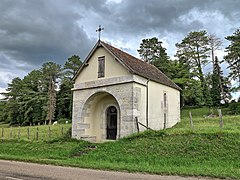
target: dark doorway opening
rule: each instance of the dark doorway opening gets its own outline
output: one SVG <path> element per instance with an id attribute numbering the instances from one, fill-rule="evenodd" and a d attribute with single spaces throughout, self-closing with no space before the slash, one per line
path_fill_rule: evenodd
<path id="1" fill-rule="evenodd" d="M 116 107 L 112 106 L 110 106 L 107 110 L 107 139 L 109 139 L 116 140 L 117 132 L 117 111 Z"/>

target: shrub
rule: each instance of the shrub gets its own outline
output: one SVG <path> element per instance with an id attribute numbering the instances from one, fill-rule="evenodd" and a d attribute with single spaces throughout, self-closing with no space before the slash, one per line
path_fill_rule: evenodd
<path id="1" fill-rule="evenodd" d="M 62 118 L 57 121 L 59 125 L 60 124 L 66 124 L 66 122 L 67 120 L 69 124 L 70 123 L 73 122 L 70 120 L 72 119 Z"/>

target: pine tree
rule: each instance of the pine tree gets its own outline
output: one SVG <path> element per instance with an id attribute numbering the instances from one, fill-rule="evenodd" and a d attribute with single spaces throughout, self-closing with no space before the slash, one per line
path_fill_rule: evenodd
<path id="1" fill-rule="evenodd" d="M 193 78 L 194 76 L 194 74 L 190 72 L 190 67 L 187 60 L 182 57 L 182 59 L 171 61 L 171 73 L 173 77 L 172 79 L 174 83 L 176 83 L 182 90 L 180 96 L 181 94 L 181 107 L 185 106 L 186 105 L 191 106 L 198 105 L 202 105 L 202 96 L 203 98 L 200 81 Z"/>
<path id="2" fill-rule="evenodd" d="M 213 66 L 213 73 L 211 77 L 211 96 L 213 104 L 213 106 L 219 106 L 221 102 L 221 95 L 223 90 L 222 89 L 222 82 L 223 76 L 222 78 L 222 73 L 219 62 L 217 56 L 215 56 L 215 58 Z"/>
<path id="3" fill-rule="evenodd" d="M 66 74 L 65 75 L 70 77 L 71 78 L 75 75 L 77 71 L 80 67 L 82 64 L 82 62 L 79 56 L 75 55 L 74 55 L 69 58 L 68 59 L 65 63 L 64 65 L 64 69 Z"/>
<path id="4" fill-rule="evenodd" d="M 215 58 L 215 52 L 216 50 L 220 50 L 223 42 L 222 41 L 220 38 L 216 37 L 216 35 L 214 34 L 210 34 L 209 36 L 208 34 L 209 43 L 209 47 L 211 51 L 211 57 L 213 66 L 214 66 Z"/>
<path id="5" fill-rule="evenodd" d="M 139 52 L 141 58 L 147 62 L 155 66 L 170 78 L 171 78 L 170 68 L 171 68 L 170 64 L 170 60 L 169 57 L 166 52 L 166 47 L 165 49 L 162 45 L 162 42 L 157 39 L 159 38 L 154 37 L 153 38 L 147 39 L 143 39 L 140 45 L 140 49 L 136 50 Z"/>
<path id="6" fill-rule="evenodd" d="M 48 85 L 48 95 L 47 108 L 47 112 L 46 121 L 48 121 L 50 125 L 51 124 L 55 117 L 56 103 L 56 87 L 57 79 L 60 77 L 61 73 L 61 66 L 58 64 L 51 62 L 47 62 L 42 65 L 42 69 L 41 69 L 43 73 L 46 78 L 47 79 L 45 79 Z"/>
<path id="7" fill-rule="evenodd" d="M 75 75 L 82 64 L 80 57 L 76 55 L 72 55 L 65 63 L 64 66 L 64 76 L 62 80 L 61 81 L 60 89 L 57 94 L 57 111 L 56 113 L 57 119 L 64 118 L 71 119 L 72 115 L 72 93 L 71 88 L 73 88 L 73 84 L 72 77 Z"/>
<path id="8" fill-rule="evenodd" d="M 202 102 L 209 106 L 209 94 L 207 86 L 204 77 L 203 70 L 203 66 L 204 66 L 209 62 L 208 58 L 209 56 L 208 54 L 210 50 L 209 45 L 209 39 L 206 31 L 193 31 L 195 32 L 190 32 L 182 41 L 181 43 L 177 43 L 176 45 L 177 49 L 176 57 L 180 59 L 185 59 L 188 63 L 190 67 L 191 72 L 200 80 L 201 84 L 201 88 L 203 96 Z"/>
<path id="9" fill-rule="evenodd" d="M 228 36 L 225 38 L 231 42 L 231 44 L 227 47 L 226 48 L 226 52 L 228 53 L 225 57 L 224 55 L 224 60 L 228 63 L 228 67 L 230 70 L 229 77 L 233 80 L 237 82 L 237 84 L 235 88 L 233 88 L 233 90 L 238 91 L 240 90 L 240 30 L 238 29 L 237 28 L 236 32 L 232 33 L 234 34 L 230 36 Z"/>

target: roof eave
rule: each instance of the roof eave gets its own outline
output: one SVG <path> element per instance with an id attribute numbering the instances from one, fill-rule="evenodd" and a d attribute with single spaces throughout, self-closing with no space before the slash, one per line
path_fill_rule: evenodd
<path id="1" fill-rule="evenodd" d="M 114 52 L 113 54 L 112 51 L 105 46 L 102 42 L 100 42 L 101 44 L 113 57 L 124 67 L 132 74 L 135 74 L 135 71 L 126 64 L 120 59 L 115 55 L 114 56 Z"/>
<path id="2" fill-rule="evenodd" d="M 100 40 L 98 41 L 97 42 L 91 50 L 85 59 L 82 64 L 79 68 L 78 70 L 72 79 L 74 82 L 78 76 L 89 60 L 90 59 L 97 48 L 97 46 L 98 48 L 100 44 L 101 45 L 100 41 L 101 42 Z"/>

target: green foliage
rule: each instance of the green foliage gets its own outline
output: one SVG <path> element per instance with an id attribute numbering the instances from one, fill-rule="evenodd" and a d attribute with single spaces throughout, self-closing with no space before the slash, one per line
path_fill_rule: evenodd
<path id="1" fill-rule="evenodd" d="M 60 89 L 57 94 L 57 110 L 56 115 L 57 119 L 65 118 L 70 119 L 72 118 L 72 93 L 71 88 L 73 88 L 73 82 L 71 79 L 76 73 L 77 71 L 80 67 L 82 63 L 79 56 L 75 55 L 73 55 L 67 60 L 64 66 L 64 77 L 63 77 L 60 85 Z"/>
<path id="2" fill-rule="evenodd" d="M 229 41 L 230 41 L 231 44 L 227 47 L 226 48 L 226 52 L 228 53 L 225 57 L 224 55 L 224 59 L 228 64 L 229 66 L 227 67 L 231 70 L 230 71 L 229 77 L 234 80 L 236 80 L 238 84 L 237 85 L 234 89 L 236 91 L 240 89 L 240 30 L 238 29 L 232 34 L 234 35 L 228 36 L 225 38 Z"/>
<path id="3" fill-rule="evenodd" d="M 79 69 L 82 64 L 80 57 L 76 55 L 74 55 L 69 58 L 68 59 L 65 63 L 64 65 L 64 69 L 66 70 L 65 72 L 67 76 L 72 77 L 76 74 L 77 70 Z"/>
<path id="4" fill-rule="evenodd" d="M 71 123 L 73 121 L 71 119 L 63 118 L 62 118 L 57 121 L 59 125 L 60 124 L 66 124 L 66 122 Z"/>
<path id="5" fill-rule="evenodd" d="M 72 109 L 72 94 L 71 89 L 73 86 L 73 82 L 68 78 L 64 78 L 61 83 L 60 88 L 60 89 L 57 93 L 57 103 L 56 114 L 57 112 L 56 118 L 58 119 L 62 118 L 66 118 L 71 119 Z"/>
<path id="6" fill-rule="evenodd" d="M 230 114 L 237 115 L 235 114 L 240 114 L 240 103 L 238 102 L 233 101 L 233 102 L 229 104 L 229 105 Z"/>
<path id="7" fill-rule="evenodd" d="M 183 39 L 181 43 L 177 43 L 176 45 L 177 49 L 176 57 L 178 57 L 179 61 L 183 61 L 183 63 L 188 65 L 189 69 L 192 74 L 192 78 L 196 77 L 200 80 L 201 84 L 202 93 L 203 97 L 199 97 L 203 100 L 202 104 L 211 105 L 210 101 L 209 92 L 204 78 L 203 69 L 202 69 L 204 65 L 205 65 L 210 61 L 207 59 L 209 56 L 208 54 L 210 50 L 209 45 L 209 39 L 206 31 L 195 31 L 191 32 Z"/>
<path id="8" fill-rule="evenodd" d="M 173 79 L 172 77 L 173 82 L 177 84 L 182 90 L 181 95 L 181 106 L 190 105 L 190 106 L 197 105 L 203 105 L 203 99 L 202 101 L 203 96 L 202 93 L 202 89 L 200 81 L 195 79 L 194 77 L 194 73 L 190 72 L 190 67 L 186 60 L 182 59 L 181 60 L 177 60 L 171 61 L 171 72 Z"/>
<path id="9" fill-rule="evenodd" d="M 202 81 L 203 75 L 202 66 L 206 65 L 209 61 L 207 58 L 209 57 L 208 53 L 210 49 L 208 45 L 209 41 L 206 31 L 194 31 L 192 32 L 191 32 L 183 39 L 181 43 L 177 43 L 176 45 L 177 49 L 177 53 L 176 55 L 180 60 L 182 59 L 186 60 L 189 65 L 191 69 L 200 80 Z"/>
<path id="10" fill-rule="evenodd" d="M 143 39 L 140 45 L 140 49 L 137 50 L 142 58 L 147 62 L 148 62 L 151 64 L 152 64 L 160 70 L 170 78 L 171 78 L 170 67 L 171 69 L 169 57 L 166 52 L 166 48 L 162 47 L 162 42 L 157 39 L 159 38 L 153 37 L 153 38 L 147 39 Z"/>
<path id="11" fill-rule="evenodd" d="M 32 71 L 22 79 L 18 78 L 14 78 L 11 83 L 8 84 L 7 93 L 2 93 L 5 97 L 5 102 L 0 101 L 0 121 L 4 121 L 13 125 L 33 125 L 46 123 L 46 120 L 51 121 L 63 118 L 71 119 L 72 103 L 72 94 L 71 90 L 73 83 L 70 78 L 69 74 L 63 71 L 60 65 L 53 62 L 48 62 L 43 64 L 41 69 Z M 72 73 L 76 71 L 77 67 L 76 66 L 81 63 L 79 56 L 73 56 L 69 58 L 65 65 L 66 70 L 71 71 Z M 58 85 L 60 90 L 57 93 L 56 91 Z M 57 112 L 55 110 L 57 105 Z"/>
<path id="12" fill-rule="evenodd" d="M 221 90 L 222 92 L 221 80 L 223 79 L 222 74 L 222 73 L 219 62 L 217 57 L 216 55 L 214 62 L 213 69 L 213 73 L 211 77 L 211 95 L 212 101 L 214 106 L 219 106 L 221 102 Z"/>

